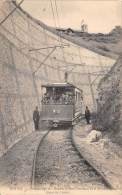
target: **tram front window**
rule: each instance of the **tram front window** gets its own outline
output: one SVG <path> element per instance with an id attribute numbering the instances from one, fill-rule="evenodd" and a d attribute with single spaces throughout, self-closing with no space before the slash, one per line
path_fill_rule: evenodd
<path id="1" fill-rule="evenodd" d="M 48 89 L 47 87 L 47 89 L 43 96 L 42 103 L 45 104 L 61 104 L 63 105 L 68 104 L 72 104 L 73 102 L 73 93 L 69 90 L 66 91 L 66 90 L 59 88 L 52 88 Z"/>

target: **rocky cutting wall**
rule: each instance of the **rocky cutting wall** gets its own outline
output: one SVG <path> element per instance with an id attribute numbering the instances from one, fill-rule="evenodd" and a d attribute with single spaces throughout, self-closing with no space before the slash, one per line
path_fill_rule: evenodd
<path id="1" fill-rule="evenodd" d="M 111 69 L 107 75 L 101 80 L 99 85 L 98 88 L 98 117 L 97 121 L 98 123 L 98 128 L 100 128 L 106 131 L 108 131 L 108 134 L 113 141 L 117 143 L 121 144 L 122 138 L 122 54 L 118 59 L 114 66 Z"/>
<path id="2" fill-rule="evenodd" d="M 32 112 L 35 106 L 35 105 L 39 105 L 39 91 L 40 93 L 39 86 L 39 77 L 34 77 L 32 73 L 34 68 L 33 65 L 33 60 L 27 52 L 23 52 L 22 47 L 27 47 L 27 38 L 25 32 L 22 36 L 21 32 L 14 23 L 20 20 L 23 26 L 23 29 L 27 30 L 28 26 L 28 21 L 20 16 L 18 12 L 16 14 L 10 17 L 4 24 L 0 26 L 0 155 L 2 154 L 10 147 L 23 137 L 33 130 L 32 117 Z M 5 1 L 1 6 L 3 12 L 0 12 L 0 19 L 2 19 L 9 13 L 12 8 L 13 10 L 13 6 Z"/>

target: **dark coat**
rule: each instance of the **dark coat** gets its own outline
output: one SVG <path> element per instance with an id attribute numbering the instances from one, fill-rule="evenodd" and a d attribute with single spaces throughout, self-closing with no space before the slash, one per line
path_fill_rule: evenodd
<path id="1" fill-rule="evenodd" d="M 89 110 L 85 110 L 85 116 L 86 118 L 90 118 L 91 115 Z"/>
<path id="2" fill-rule="evenodd" d="M 33 120 L 35 121 L 39 121 L 40 116 L 39 115 L 39 111 L 37 110 L 36 109 L 33 113 Z"/>

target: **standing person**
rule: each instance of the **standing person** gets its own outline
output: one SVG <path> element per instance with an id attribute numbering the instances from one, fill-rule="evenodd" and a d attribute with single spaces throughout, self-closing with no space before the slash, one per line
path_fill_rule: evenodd
<path id="1" fill-rule="evenodd" d="M 37 105 L 33 113 L 33 118 L 35 129 L 36 130 L 40 129 L 39 128 L 39 119 L 40 117 Z"/>
<path id="2" fill-rule="evenodd" d="M 86 106 L 85 115 L 86 120 L 87 124 L 90 124 L 90 120 L 91 114 L 89 109 L 88 106 Z"/>

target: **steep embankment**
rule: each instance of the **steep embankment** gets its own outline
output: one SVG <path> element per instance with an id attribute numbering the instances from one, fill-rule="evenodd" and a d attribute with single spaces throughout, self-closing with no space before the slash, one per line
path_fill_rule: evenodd
<path id="1" fill-rule="evenodd" d="M 118 145 L 122 145 L 122 55 L 120 55 L 120 56 L 115 64 L 108 73 L 101 81 L 99 84 L 98 89 L 98 108 L 97 123 L 98 129 L 100 129 L 105 130 L 105 134 L 114 142 L 120 144 Z"/>
<path id="2" fill-rule="evenodd" d="M 92 33 L 83 33 L 78 31 L 72 30 L 72 32 L 68 32 L 67 28 L 65 31 L 61 31 L 61 29 L 57 29 L 56 32 L 67 39 L 79 45 L 79 46 L 83 46 L 102 55 L 110 57 L 114 59 L 117 59 L 118 55 L 119 55 L 121 50 L 122 50 L 122 27 L 118 26 L 116 26 L 111 32 L 107 34 L 97 33 L 98 34 Z"/>

